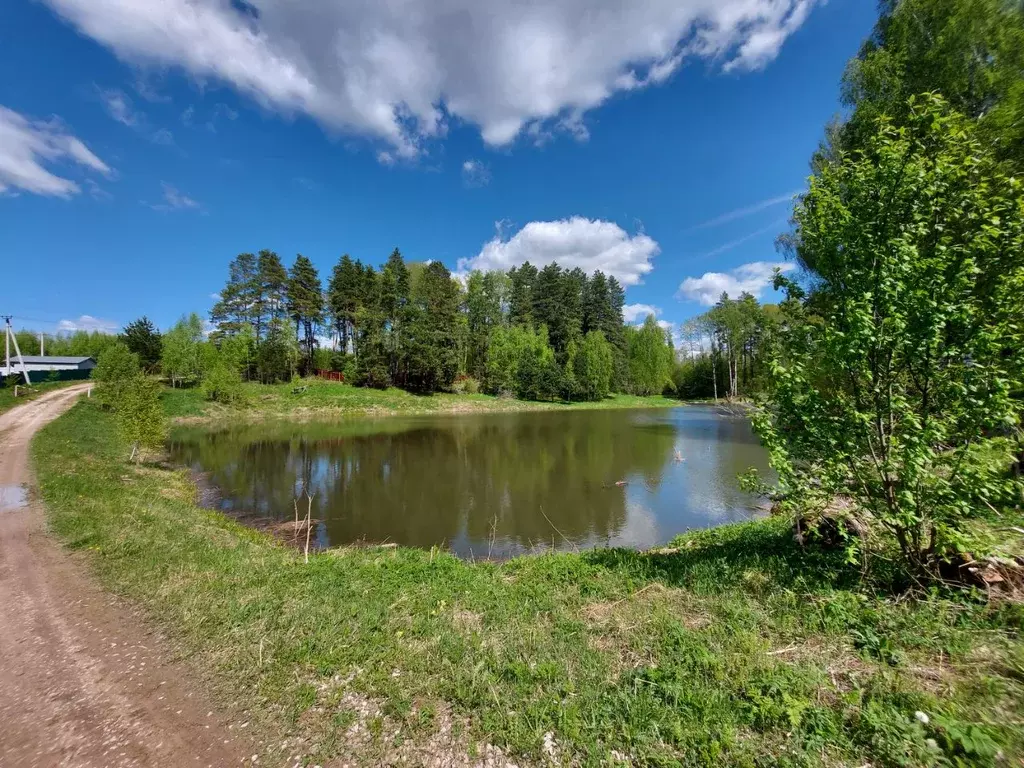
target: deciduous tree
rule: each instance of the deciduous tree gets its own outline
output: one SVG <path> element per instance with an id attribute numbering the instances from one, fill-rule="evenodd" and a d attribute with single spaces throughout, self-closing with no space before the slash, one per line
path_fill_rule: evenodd
<path id="1" fill-rule="evenodd" d="M 1020 423 L 1024 338 L 1024 197 L 1020 180 L 1008 176 L 976 137 L 971 121 L 950 112 L 940 96 L 927 95 L 911 100 L 901 127 L 885 117 L 878 120 L 864 150 L 822 167 L 796 208 L 795 219 L 802 245 L 814 257 L 823 314 L 816 322 L 781 323 L 771 365 L 769 404 L 756 421 L 793 508 L 822 507 L 836 494 L 848 495 L 894 538 L 911 569 L 930 572 L 968 545 L 968 522 L 978 507 L 1007 493 L 1009 457 L 1004 437 Z M 790 291 L 788 314 L 796 319 L 801 295 L 797 286 L 778 278 Z"/>
<path id="2" fill-rule="evenodd" d="M 203 354 L 201 348 L 204 338 L 202 320 L 195 312 L 183 317 L 162 337 L 161 367 L 163 374 L 171 381 L 173 388 L 185 383 L 196 383 L 201 379 Z M 233 329 L 232 334 L 239 331 L 240 327 Z"/>

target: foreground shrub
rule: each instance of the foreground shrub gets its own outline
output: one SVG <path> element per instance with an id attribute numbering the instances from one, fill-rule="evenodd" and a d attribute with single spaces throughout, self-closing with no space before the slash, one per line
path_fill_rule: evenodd
<path id="1" fill-rule="evenodd" d="M 114 408 L 122 398 L 125 388 L 129 382 L 140 375 L 141 365 L 138 355 L 130 351 L 127 345 L 122 341 L 118 340 L 99 353 L 97 364 L 92 373 L 92 379 L 97 382 L 96 393 L 98 399 L 105 407 Z"/>
<path id="2" fill-rule="evenodd" d="M 1019 427 L 1021 403 L 1011 395 L 1021 389 L 1024 340 L 1024 201 L 1019 180 L 1008 178 L 975 139 L 965 120 L 948 112 L 939 96 L 924 96 L 912 104 L 910 125 L 899 130 L 883 119 L 865 151 L 822 168 L 795 209 L 799 257 L 816 272 L 813 301 L 804 302 L 801 288 L 778 276 L 775 283 L 788 289 L 783 325 L 772 361 L 768 406 L 755 420 L 793 509 L 822 508 L 839 494 L 850 497 L 897 543 L 905 563 L 918 573 L 937 571 L 939 564 L 967 548 L 969 521 L 977 512 L 1011 493 L 1006 435 Z"/>

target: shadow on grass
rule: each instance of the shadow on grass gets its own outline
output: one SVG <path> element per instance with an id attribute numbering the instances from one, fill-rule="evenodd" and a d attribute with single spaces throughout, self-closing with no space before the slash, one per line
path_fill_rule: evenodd
<path id="1" fill-rule="evenodd" d="M 812 546 L 802 547 L 796 543 L 785 521 L 768 520 L 726 526 L 681 537 L 674 545 L 664 549 L 646 552 L 624 549 L 593 550 L 580 555 L 590 564 L 625 573 L 640 581 L 660 581 L 669 586 L 683 587 L 707 594 L 754 587 L 817 589 L 853 588 L 861 582 L 862 576 L 858 567 L 846 563 L 842 552 L 824 550 Z"/>

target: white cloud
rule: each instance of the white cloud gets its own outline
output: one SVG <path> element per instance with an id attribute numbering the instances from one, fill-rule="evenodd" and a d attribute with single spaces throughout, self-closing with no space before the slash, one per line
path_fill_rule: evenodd
<path id="1" fill-rule="evenodd" d="M 750 293 L 757 298 L 761 297 L 762 292 L 772 284 L 774 271 L 777 268 L 784 273 L 796 268 L 793 262 L 768 262 L 760 261 L 742 265 L 726 273 L 708 272 L 698 278 L 686 278 L 680 286 L 676 297 L 699 302 L 706 306 L 712 306 L 718 301 L 722 293 L 726 293 L 732 298 L 737 298 L 744 292 Z"/>
<path id="2" fill-rule="evenodd" d="M 659 308 L 651 305 L 639 304 L 631 304 L 623 306 L 623 318 L 626 323 L 630 323 L 640 326 L 644 324 L 649 316 L 658 317 L 663 311 Z M 675 324 L 668 320 L 660 319 L 655 321 L 659 328 L 673 334 L 673 342 L 678 345 L 678 341 L 676 338 Z"/>
<path id="3" fill-rule="evenodd" d="M 639 304 L 628 304 L 623 307 L 623 318 L 626 323 L 642 322 L 648 315 L 652 315 L 657 316 L 661 314 L 661 309 L 650 305 L 637 303 Z"/>
<path id="4" fill-rule="evenodd" d="M 134 109 L 131 99 L 124 93 L 116 89 L 99 89 L 99 95 L 104 107 L 111 118 L 129 127 L 136 127 L 143 121 L 143 117 Z"/>
<path id="5" fill-rule="evenodd" d="M 13 110 L 0 106 L 0 193 L 14 193 L 18 190 L 39 194 L 66 198 L 81 191 L 74 181 L 55 175 L 43 165 L 66 159 L 106 176 L 112 175 L 111 169 L 74 136 L 55 118 L 48 121 L 31 121 Z"/>
<path id="6" fill-rule="evenodd" d="M 153 210 L 163 212 L 169 212 L 177 210 L 194 210 L 201 209 L 200 203 L 180 192 L 176 187 L 165 182 L 161 182 L 163 193 L 163 202 L 154 204 L 144 203 Z"/>
<path id="7" fill-rule="evenodd" d="M 490 145 L 506 145 L 526 130 L 539 137 L 549 128 L 586 136 L 581 117 L 616 93 L 662 84 L 690 58 L 712 62 L 726 72 L 756 69 L 768 64 L 820 0 L 553 0 L 545 3 L 496 0 L 322 0 L 315 2 L 256 0 L 246 4 L 218 0 L 44 0 L 54 11 L 83 33 L 113 50 L 122 59 L 136 64 L 179 67 L 200 81 L 225 82 L 269 109 L 289 114 L 307 114 L 328 128 L 345 130 L 385 140 L 400 157 L 416 156 L 424 140 L 442 135 L 449 115 L 480 127 L 484 140 Z"/>
<path id="8" fill-rule="evenodd" d="M 90 178 L 86 178 L 84 183 L 90 195 L 94 200 L 101 201 L 108 201 L 113 199 L 113 195 L 105 190 L 96 182 Z"/>
<path id="9" fill-rule="evenodd" d="M 215 133 L 217 132 L 217 122 L 221 117 L 230 121 L 235 121 L 238 117 L 238 112 L 230 107 L 222 103 L 217 103 L 214 108 L 210 118 L 206 124 L 208 130 Z"/>
<path id="10" fill-rule="evenodd" d="M 109 116 L 116 121 L 144 135 L 156 144 L 167 146 L 174 146 L 175 142 L 172 132 L 165 128 L 153 129 L 145 113 L 135 109 L 133 101 L 124 92 L 117 89 L 106 89 L 96 88 L 100 99 Z"/>
<path id="11" fill-rule="evenodd" d="M 82 330 L 91 332 L 94 331 L 99 331 L 107 333 L 115 333 L 119 328 L 119 324 L 113 321 L 101 319 L 88 315 L 82 315 L 74 320 L 70 320 L 66 319 L 59 321 L 57 328 L 58 332 L 70 332 Z"/>
<path id="12" fill-rule="evenodd" d="M 463 183 L 468 187 L 481 187 L 487 185 L 490 180 L 490 172 L 488 166 L 480 160 L 472 159 L 464 161 L 461 168 Z"/>
<path id="13" fill-rule="evenodd" d="M 753 204 L 730 211 L 696 225 L 691 229 L 695 230 L 713 227 L 725 223 L 748 216 L 779 204 L 792 201 L 799 191 L 796 191 L 766 199 Z"/>
<path id="14" fill-rule="evenodd" d="M 651 260 L 660 250 L 658 245 L 651 237 L 641 233 L 631 236 L 613 222 L 575 217 L 568 219 L 544 222 L 530 222 L 509 239 L 505 239 L 501 224 L 497 235 L 483 246 L 479 254 L 471 259 L 459 259 L 457 271 L 466 272 L 476 269 L 504 271 L 528 261 L 539 267 L 555 262 L 564 268 L 580 267 L 589 274 L 597 270 L 614 277 L 624 286 L 637 285 L 653 267 Z"/>

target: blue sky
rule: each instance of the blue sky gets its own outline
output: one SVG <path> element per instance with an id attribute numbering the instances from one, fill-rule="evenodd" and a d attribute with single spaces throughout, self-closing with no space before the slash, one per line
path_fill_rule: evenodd
<path id="1" fill-rule="evenodd" d="M 554 261 L 618 274 L 637 321 L 649 307 L 673 325 L 695 314 L 724 288 L 766 291 L 775 236 L 786 229 L 789 195 L 804 188 L 809 156 L 836 110 L 841 71 L 875 21 L 874 4 L 863 0 L 563 0 L 507 2 L 503 0 L 252 0 L 12 0 L 0 8 L 0 208 L 1 312 L 32 328 L 117 327 L 145 313 L 164 328 L 188 310 L 206 314 L 235 254 L 270 247 L 289 264 L 297 252 L 310 257 L 325 277 L 342 252 L 377 265 L 397 245 L 409 260 L 442 259 L 452 270 Z"/>

